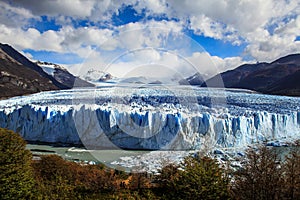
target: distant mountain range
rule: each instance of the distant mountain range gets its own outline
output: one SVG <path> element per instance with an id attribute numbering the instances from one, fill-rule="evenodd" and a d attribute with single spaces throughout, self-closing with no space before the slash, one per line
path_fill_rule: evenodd
<path id="1" fill-rule="evenodd" d="M 296 96 L 300 96 L 300 54 L 293 54 L 278 59 L 270 63 L 265 62 L 253 64 L 245 64 L 240 66 L 235 69 L 224 72 L 217 75 L 205 81 L 203 80 L 202 75 L 198 73 L 180 82 L 182 84 L 198 85 L 202 87 L 236 88 L 247 89 L 253 90 L 261 93 L 270 94 L 281 95 Z"/>
<path id="2" fill-rule="evenodd" d="M 114 78 L 110 73 L 105 72 L 94 69 L 89 69 L 91 70 L 88 70 L 86 74 L 80 77 L 83 79 L 90 82 L 103 82 L 108 81 Z"/>
<path id="3" fill-rule="evenodd" d="M 74 87 L 92 87 L 102 82 L 119 83 L 133 83 L 156 84 L 164 84 L 160 81 L 144 77 L 130 77 L 121 79 L 112 76 L 111 74 L 95 70 L 91 70 L 80 78 L 73 75 L 61 66 L 52 63 L 39 61 L 33 62 L 28 59 L 9 45 L 0 43 L 0 99 L 43 91 L 65 89 L 70 89 Z M 273 62 L 269 63 L 244 64 L 234 69 L 219 74 L 205 81 L 201 74 L 197 73 L 183 80 L 177 79 L 171 80 L 172 84 L 191 85 L 197 85 L 203 87 L 220 87 L 248 89 L 263 93 L 270 94 L 296 96 L 300 96 L 300 54 L 293 54 L 278 59 Z"/>
<path id="4" fill-rule="evenodd" d="M 38 92 L 43 91 L 65 89 L 69 89 L 73 87 L 89 87 L 94 85 L 74 76 L 65 69 L 57 65 L 49 63 L 43 63 L 41 62 L 35 63 L 31 61 L 9 45 L 0 43 L 0 71 L 1 69 L 0 78 L 0 98 L 6 98 L 16 96 L 29 94 Z M 52 68 L 52 73 L 47 73 L 50 72 L 44 69 L 46 65 Z"/>
<path id="5" fill-rule="evenodd" d="M 185 79 L 179 81 L 179 84 L 182 85 L 203 85 L 201 84 L 205 83 L 205 81 L 203 77 L 203 75 L 201 75 L 198 71 L 197 73 Z"/>

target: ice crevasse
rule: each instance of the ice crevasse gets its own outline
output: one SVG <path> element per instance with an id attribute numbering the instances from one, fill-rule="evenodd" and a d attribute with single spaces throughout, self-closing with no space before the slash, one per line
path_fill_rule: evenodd
<path id="1" fill-rule="evenodd" d="M 154 96 L 142 94 L 143 100 L 129 95 L 124 102 L 113 102 L 111 96 L 100 94 L 101 103 L 96 101 L 85 103 L 69 98 L 65 90 L 55 93 L 48 92 L 30 97 L 23 97 L 1 101 L 0 108 L 0 127 L 8 128 L 17 132 L 27 140 L 53 143 L 72 144 L 82 144 L 89 148 L 159 149 L 174 150 L 185 150 L 207 148 L 244 148 L 257 142 L 280 141 L 293 141 L 300 138 L 300 121 L 299 98 L 294 98 L 262 95 L 228 91 L 226 93 L 226 105 L 208 106 L 207 101 L 211 100 L 201 93 L 197 98 L 197 105 L 192 108 L 181 104 L 175 99 L 169 98 L 162 103 L 161 99 L 165 97 L 164 93 Z M 160 102 L 158 105 L 152 102 Z"/>

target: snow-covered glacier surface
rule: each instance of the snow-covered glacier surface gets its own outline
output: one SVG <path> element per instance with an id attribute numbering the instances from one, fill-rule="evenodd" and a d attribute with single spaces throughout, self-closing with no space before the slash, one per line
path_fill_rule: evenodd
<path id="1" fill-rule="evenodd" d="M 82 144 L 91 149 L 111 148 L 140 149 L 187 150 L 206 148 L 243 148 L 254 143 L 272 141 L 293 141 L 300 138 L 300 98 L 256 94 L 248 91 L 215 89 L 181 86 L 124 86 L 115 87 L 91 88 L 44 92 L 22 97 L 17 97 L 0 101 L 0 127 L 11 129 L 21 134 L 26 140 L 55 143 Z"/>

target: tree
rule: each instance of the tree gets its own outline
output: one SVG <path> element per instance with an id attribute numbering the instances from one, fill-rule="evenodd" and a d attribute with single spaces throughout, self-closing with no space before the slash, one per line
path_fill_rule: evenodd
<path id="1" fill-rule="evenodd" d="M 11 131 L 6 129 L 0 128 L 0 199 L 30 199 L 34 197 L 34 182 L 31 164 L 32 158 L 30 151 L 25 149 L 27 143 L 22 139 L 20 135 Z"/>
<path id="2" fill-rule="evenodd" d="M 282 190 L 282 169 L 280 165 L 279 153 L 273 149 L 265 146 L 261 146 L 256 150 L 251 148 L 246 151 L 246 161 L 242 162 L 242 166 L 240 170 L 234 172 L 234 180 L 232 183 L 232 187 L 233 195 L 236 199 L 255 200 L 261 200 L 259 199 L 269 200 L 280 199 L 281 194 Z"/>
<path id="3" fill-rule="evenodd" d="M 282 169 L 283 167 L 284 173 L 284 178 L 283 191 L 284 199 L 300 199 L 300 152 L 299 148 L 300 146 L 299 145 L 291 148 L 295 148 L 286 156 Z"/>
<path id="4" fill-rule="evenodd" d="M 40 198 L 45 199 L 83 199 L 88 197 L 93 198 L 97 198 L 94 196 L 108 194 L 118 188 L 117 179 L 117 175 L 115 175 L 113 170 L 106 169 L 101 165 L 86 165 L 82 163 L 81 164 L 65 160 L 61 157 L 56 155 L 48 155 L 42 156 L 40 160 L 33 163 L 34 173 L 35 171 L 35 176 L 38 186 Z"/>
<path id="5" fill-rule="evenodd" d="M 74 192 L 75 185 L 70 183 L 73 179 L 73 173 L 70 169 L 67 162 L 62 158 L 56 155 L 48 155 L 46 156 L 42 156 L 40 160 L 33 163 L 34 172 L 35 174 L 35 178 L 38 184 L 40 198 L 47 199 L 59 199 L 74 198 Z"/>
<path id="6" fill-rule="evenodd" d="M 165 198 L 168 199 L 229 199 L 229 191 L 228 189 L 229 179 L 225 173 L 225 172 L 219 165 L 216 160 L 208 157 L 197 158 L 189 156 L 183 162 L 178 169 L 173 166 L 167 166 L 167 168 L 162 170 L 163 179 L 163 182 L 167 181 L 166 186 Z M 170 180 L 165 176 L 169 174 L 170 176 Z"/>

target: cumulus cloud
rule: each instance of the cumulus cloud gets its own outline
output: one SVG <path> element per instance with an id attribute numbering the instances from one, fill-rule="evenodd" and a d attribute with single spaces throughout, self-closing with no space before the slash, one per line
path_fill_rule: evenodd
<path id="1" fill-rule="evenodd" d="M 284 55 L 300 51 L 300 42 L 295 39 L 299 37 L 300 23 L 300 8 L 298 0 L 280 0 L 276 1 L 270 0 L 254 0 L 250 1 L 236 0 L 201 0 L 197 1 L 189 0 L 178 1 L 174 0 L 129 0 L 125 3 L 115 0 L 85 0 L 63 1 L 55 0 L 51 1 L 19 0 L 14 1 L 7 0 L 0 2 L 0 41 L 14 45 L 19 50 L 27 49 L 42 50 L 64 53 L 74 53 L 83 58 L 89 57 L 89 66 L 106 66 L 108 61 L 118 58 L 122 53 L 129 54 L 115 62 L 114 68 L 119 69 L 132 68 L 129 66 L 135 66 L 152 63 L 163 66 L 172 66 L 174 70 L 186 75 L 192 71 L 188 66 L 188 62 L 192 63 L 195 67 L 208 76 L 235 67 L 244 62 L 240 56 L 245 55 L 259 61 L 269 61 Z M 212 38 L 236 45 L 245 44 L 244 54 L 226 58 L 214 56 L 197 49 L 191 49 L 191 40 L 185 35 L 185 31 L 192 31 L 194 34 Z M 118 15 L 129 4 L 138 14 L 145 17 L 141 20 L 114 26 L 111 18 Z M 30 24 L 32 20 L 41 20 L 41 16 L 46 16 L 62 26 L 59 30 L 47 30 L 42 32 Z M 86 26 L 73 24 L 77 20 L 86 21 Z M 136 50 L 143 49 L 142 53 Z M 136 53 L 127 53 L 133 51 Z"/>
<path id="2" fill-rule="evenodd" d="M 166 13 L 168 12 L 167 3 L 165 0 L 140 0 L 139 2 L 138 0 L 136 4 L 133 4 L 136 10 L 141 13 L 144 9 L 149 17 L 150 16 L 157 14 L 157 15 L 161 14 Z"/>
<path id="3" fill-rule="evenodd" d="M 196 52 L 192 54 L 192 56 L 186 58 L 194 67 L 199 72 L 203 74 L 204 78 L 208 78 L 219 73 L 235 68 L 242 64 L 243 64 L 242 58 L 238 56 L 236 57 L 231 57 L 223 58 L 216 56 L 212 56 L 207 52 Z"/>
<path id="4" fill-rule="evenodd" d="M 43 33 L 40 33 L 37 29 L 33 28 L 30 28 L 26 30 L 15 28 L 11 28 L 7 27 L 4 25 L 0 25 L 0 41 L 4 41 L 9 44 L 11 44 L 17 48 L 19 50 L 27 49 L 42 50 L 52 51 L 63 52 L 62 45 L 61 47 L 60 42 L 64 39 L 60 36 L 62 32 L 57 32 L 50 30 Z"/>
<path id="5" fill-rule="evenodd" d="M 12 6 L 8 3 L 4 2 L 0 2 L 0 11 L 1 9 L 0 16 L 0 23 L 5 25 L 8 27 L 19 27 L 19 28 L 26 25 L 28 22 L 28 20 L 33 18 L 38 20 L 39 18 L 39 16 L 37 16 L 33 15 L 30 11 L 22 7 L 16 7 Z"/>
<path id="6" fill-rule="evenodd" d="M 290 19 L 288 22 L 279 24 L 277 28 L 275 28 L 273 35 L 268 31 L 264 29 L 258 29 L 254 32 L 248 34 L 247 36 L 251 42 L 250 41 L 248 45 L 245 50 L 246 53 L 253 56 L 256 60 L 261 61 L 271 61 L 279 57 L 292 53 L 296 53 L 300 51 L 300 42 L 296 41 L 296 37 L 300 34 L 299 29 L 300 31 L 300 16 L 294 19 Z"/>
<path id="7" fill-rule="evenodd" d="M 170 10 L 170 15 L 177 15 L 182 18 L 187 18 L 193 16 L 198 17 L 204 15 L 209 18 L 213 22 L 220 22 L 226 24 L 227 26 L 231 26 L 240 32 L 250 32 L 258 27 L 262 27 L 272 18 L 282 16 L 287 14 L 294 10 L 298 5 L 299 7 L 297 0 L 288 1 L 282 0 L 278 1 L 266 0 L 254 0 L 250 1 L 236 0 L 232 1 L 226 0 L 214 0 L 208 1 L 202 0 L 196 1 L 186 0 L 178 1 L 172 0 L 174 1 L 170 1 L 169 6 L 174 8 Z"/>
<path id="8" fill-rule="evenodd" d="M 188 0 L 176 1 L 168 1 L 168 4 L 161 4 L 167 7 L 168 5 L 167 14 L 170 18 L 175 17 L 183 21 L 187 21 L 194 33 L 221 40 L 230 42 L 234 45 L 240 45 L 244 41 L 249 44 L 245 52 L 246 53 L 258 60 L 264 60 L 263 57 L 267 60 L 274 59 L 278 56 L 288 53 L 300 51 L 298 42 L 291 40 L 299 34 L 299 28 L 295 24 L 297 20 L 294 20 L 290 23 L 284 23 L 290 16 L 299 16 L 300 12 L 300 6 L 297 0 L 286 1 L 284 0 L 275 1 L 271 0 L 259 0 L 247 1 L 237 0 L 233 1 L 227 0 L 215 0 L 207 1 L 203 0 L 195 1 Z M 284 29 L 283 34 L 279 34 L 279 29 L 273 33 L 269 33 L 268 27 L 278 25 Z M 159 10 L 153 10 L 152 14 L 158 14 Z M 271 36 L 265 37 L 263 32 L 267 32 Z M 286 45 L 283 48 L 279 45 Z M 265 47 L 268 42 L 269 47 Z M 258 50 L 263 48 L 265 51 Z M 263 33 L 262 38 L 261 37 L 260 33 Z"/>
<path id="9" fill-rule="evenodd" d="M 197 34 L 203 34 L 204 36 L 211 37 L 217 39 L 222 39 L 223 37 L 224 28 L 222 24 L 214 21 L 204 15 L 200 15 L 199 17 L 192 16 L 190 20 L 191 20 L 191 27 L 195 32 Z"/>
<path id="10" fill-rule="evenodd" d="M 83 27 L 75 28 L 71 26 L 65 26 L 57 31 L 50 30 L 42 32 L 34 28 L 30 28 L 26 30 L 17 28 L 8 27 L 4 24 L 0 25 L 0 41 L 4 41 L 7 43 L 11 44 L 19 50 L 28 49 L 51 51 L 63 53 L 74 53 L 83 58 L 87 57 L 93 49 L 100 51 L 105 52 L 106 56 L 102 55 L 99 56 L 109 58 L 110 61 L 114 57 L 118 56 L 119 52 L 112 52 L 121 48 L 123 52 L 141 48 L 153 47 L 154 48 L 176 49 L 176 47 L 171 44 L 166 42 L 168 39 L 170 33 L 181 33 L 181 25 L 171 21 L 163 21 L 159 22 L 153 21 L 146 26 L 141 22 L 131 23 L 117 27 L 113 30 L 109 29 L 100 29 L 96 27 Z"/>
<path id="11" fill-rule="evenodd" d="M 116 37 L 122 48 L 132 49 L 146 47 L 154 47 L 169 48 L 166 45 L 167 41 L 171 34 L 182 34 L 182 28 L 183 28 L 181 23 L 177 23 L 173 21 L 157 21 L 151 20 L 146 24 L 138 22 L 134 23 L 130 23 L 125 25 L 123 25 L 117 28 L 118 35 Z"/>
<path id="12" fill-rule="evenodd" d="M 78 0 L 66 1 L 55 0 L 49 1 L 45 1 L 25 0 L 27 1 L 19 0 L 16 0 L 12 1 L 7 1 L 18 7 L 24 8 L 31 12 L 32 14 L 40 16 L 40 15 L 57 16 L 61 15 L 75 17 L 80 17 L 82 18 L 90 16 L 94 7 L 95 1 L 88 0 L 82 1 Z"/>
<path id="13" fill-rule="evenodd" d="M 116 77 L 123 78 L 133 76 L 142 76 L 156 78 L 159 80 L 170 80 L 175 77 L 186 78 L 198 72 L 203 75 L 203 79 L 207 79 L 217 74 L 227 70 L 235 68 L 244 62 L 241 57 L 235 57 L 221 58 L 217 56 L 212 56 L 207 52 L 195 52 L 190 56 L 183 57 L 179 52 L 173 51 L 166 51 L 161 49 L 151 48 L 143 48 L 141 49 L 137 49 L 130 51 L 120 52 L 119 56 L 111 57 L 108 63 L 107 55 L 104 56 L 95 50 L 91 50 L 89 55 L 86 57 L 84 62 L 80 64 L 72 66 L 71 70 L 75 75 L 85 74 L 90 69 L 95 69 L 108 72 Z"/>

